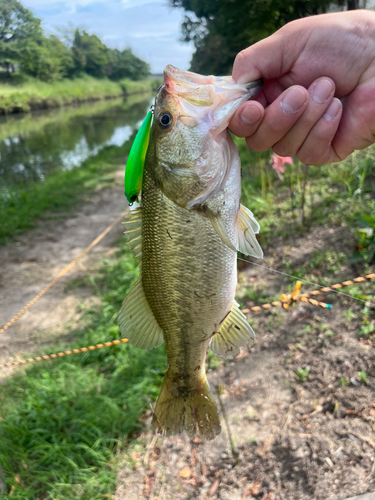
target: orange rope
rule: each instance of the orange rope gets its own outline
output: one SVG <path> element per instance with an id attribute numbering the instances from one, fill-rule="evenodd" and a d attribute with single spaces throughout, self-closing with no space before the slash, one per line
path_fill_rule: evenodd
<path id="1" fill-rule="evenodd" d="M 0 369 L 12 367 L 16 367 L 30 363 L 33 363 L 46 360 L 51 360 L 64 357 L 75 354 L 83 353 L 117 345 L 128 342 L 128 338 L 122 338 L 122 339 L 104 343 L 105 344 L 98 344 L 86 347 L 79 348 L 60 352 L 56 354 L 46 355 L 34 358 L 30 358 L 25 360 L 15 362 L 11 362 L 1 365 L 0 364 Z"/>
<path id="2" fill-rule="evenodd" d="M 283 306 L 286 310 L 294 303 L 300 301 L 325 308 L 331 308 L 331 305 L 310 298 L 311 295 L 316 295 L 322 292 L 327 293 L 335 289 L 371 280 L 375 278 L 375 274 L 369 274 L 364 277 L 360 277 L 327 287 L 305 294 L 299 294 L 301 283 L 297 281 L 295 288 L 289 296 L 284 295 L 280 296 L 282 300 L 249 308 L 242 309 L 242 313 L 257 312 L 267 310 L 275 306 Z M 51 360 L 68 356 L 74 354 L 78 354 L 113 346 L 128 342 L 127 337 L 122 339 L 104 343 L 65 351 L 54 354 L 37 357 L 15 362 L 11 362 L 0 365 L 0 369 L 14 367 L 46 360 Z M 124 214 L 123 214 L 109 227 L 112 228 Z M 107 227 L 107 232 L 111 229 Z M 91 244 L 91 248 L 95 245 Z"/>
<path id="3" fill-rule="evenodd" d="M 330 309 L 332 305 L 321 302 L 309 297 L 318 295 L 322 293 L 328 293 L 343 287 L 365 282 L 370 280 L 375 279 L 375 272 L 367 275 L 358 277 L 352 280 L 348 280 L 341 283 L 321 288 L 321 289 L 299 295 L 299 293 L 301 282 L 297 281 L 295 289 L 290 296 L 281 295 L 281 301 L 277 301 L 259 306 L 254 306 L 250 308 L 242 309 L 242 312 L 246 314 L 252 312 L 259 312 L 270 309 L 272 307 L 282 306 L 284 309 L 288 309 L 294 302 L 298 302 L 300 300 L 306 303 L 308 302 L 315 306 L 319 306 L 323 308 Z"/>

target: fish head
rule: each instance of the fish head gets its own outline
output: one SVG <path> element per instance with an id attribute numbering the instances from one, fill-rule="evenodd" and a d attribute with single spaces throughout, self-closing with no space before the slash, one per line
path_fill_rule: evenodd
<path id="1" fill-rule="evenodd" d="M 219 189 L 228 173 L 230 166 L 230 155 L 227 154 L 228 144 L 232 144 L 227 129 L 229 121 L 237 109 L 244 101 L 254 98 L 262 87 L 262 82 L 258 81 L 247 84 L 237 84 L 229 77 L 202 76 L 188 71 L 182 71 L 168 64 L 164 71 L 164 83 L 157 94 L 154 110 L 154 120 L 152 140 L 153 144 L 153 156 L 159 184 L 167 196 L 183 206 L 200 204 Z"/>

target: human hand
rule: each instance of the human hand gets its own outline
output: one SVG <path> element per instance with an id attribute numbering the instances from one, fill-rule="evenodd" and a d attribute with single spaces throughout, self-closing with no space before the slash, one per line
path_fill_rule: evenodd
<path id="1" fill-rule="evenodd" d="M 315 16 L 291 22 L 274 34 L 239 53 L 236 58 L 233 69 L 233 79 L 240 84 L 261 78 L 266 81 L 262 91 L 255 101 L 248 101 L 239 108 L 232 119 L 229 127 L 233 133 L 240 137 L 245 137 L 249 147 L 256 151 L 264 151 L 271 148 L 280 156 L 297 156 L 303 163 L 317 165 L 340 161 L 357 149 L 362 149 L 375 142 L 375 11 L 361 10 Z"/>

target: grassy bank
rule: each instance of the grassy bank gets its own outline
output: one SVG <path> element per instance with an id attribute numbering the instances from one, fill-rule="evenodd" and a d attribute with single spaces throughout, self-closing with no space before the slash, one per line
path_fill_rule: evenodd
<path id="1" fill-rule="evenodd" d="M 87 353 L 52 362 L 38 364 L 11 378 L 0 389 L 0 463 L 11 499 L 97 500 L 110 497 L 114 493 L 116 468 L 119 454 L 126 448 L 142 425 L 141 414 L 155 398 L 166 366 L 163 346 L 156 351 L 146 352 L 125 345 Z M 375 202 L 373 196 L 374 148 L 358 153 L 339 165 L 308 168 L 298 163 L 287 167 L 283 179 L 279 180 L 270 164 L 270 154 L 256 155 L 245 149 L 240 142 L 243 171 L 243 202 L 252 209 L 261 226 L 261 238 L 266 254 L 271 255 L 279 238 L 296 238 L 313 226 L 324 227 L 346 226 L 349 235 L 355 232 L 360 216 L 375 215 Z M 116 318 L 122 300 L 137 276 L 135 263 L 122 238 L 118 245 L 117 252 L 104 262 L 96 276 L 90 276 L 74 286 L 91 287 L 91 293 L 97 297 L 97 307 L 83 311 L 82 327 L 78 330 L 62 335 L 60 344 L 44 352 L 54 352 L 71 346 L 78 347 L 119 338 Z M 279 269 L 322 283 L 332 278 L 332 266 L 340 266 L 341 252 L 335 252 L 330 258 L 327 253 L 317 255 L 308 265 L 297 265 L 285 259 Z M 356 250 L 352 248 L 344 248 L 348 255 Z M 259 300 L 259 293 L 254 295 L 254 300 Z"/>
<path id="2" fill-rule="evenodd" d="M 159 80 L 148 79 L 137 82 L 129 80 L 124 80 L 116 82 L 105 79 L 97 79 L 87 76 L 71 80 L 68 79 L 51 83 L 46 83 L 35 79 L 31 79 L 23 83 L 16 85 L 0 83 L 0 114 L 7 114 L 19 112 L 28 112 L 32 110 L 54 108 L 67 105 L 76 104 L 84 102 L 130 95 L 149 92 L 156 89 L 160 83 Z"/>
<path id="3" fill-rule="evenodd" d="M 0 244 L 5 243 L 9 238 L 34 226 L 37 218 L 46 217 L 51 213 L 70 210 L 86 199 L 87 194 L 94 188 L 98 186 L 110 186 L 113 182 L 113 173 L 121 163 L 125 163 L 133 138 L 132 136 L 122 147 L 111 146 L 104 148 L 98 155 L 85 161 L 81 166 L 70 171 L 56 170 L 42 182 L 32 183 L 26 186 L 16 185 L 10 188 L 0 185 Z"/>
<path id="4" fill-rule="evenodd" d="M 147 99 L 147 94 L 134 94 L 125 100 L 121 97 L 108 100 L 99 100 L 95 102 L 88 103 L 84 103 L 78 106 L 73 106 L 63 107 L 32 113 L 22 114 L 14 113 L 0 118 L 0 142 L 10 137 L 22 135 L 26 137 L 35 133 L 40 133 L 45 127 L 54 127 L 56 123 L 63 124 L 71 122 L 82 117 L 92 118 L 96 115 L 107 111 L 113 108 L 121 106 L 121 109 L 128 114 L 133 106 L 143 102 Z M 137 122 L 135 116 L 133 122 Z"/>

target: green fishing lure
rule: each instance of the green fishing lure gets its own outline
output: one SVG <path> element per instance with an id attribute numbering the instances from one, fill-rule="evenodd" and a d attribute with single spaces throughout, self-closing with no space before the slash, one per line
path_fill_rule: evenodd
<path id="1" fill-rule="evenodd" d="M 140 192 L 142 188 L 142 183 L 144 166 L 149 143 L 151 129 L 152 113 L 150 110 L 146 116 L 135 138 L 130 151 L 129 154 L 126 166 L 125 177 L 125 195 L 129 203 L 137 201 Z"/>

